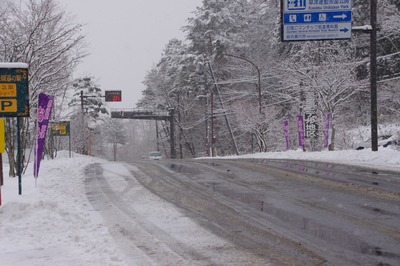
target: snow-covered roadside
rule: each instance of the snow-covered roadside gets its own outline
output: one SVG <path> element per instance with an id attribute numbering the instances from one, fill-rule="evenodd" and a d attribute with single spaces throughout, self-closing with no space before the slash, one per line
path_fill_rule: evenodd
<path id="1" fill-rule="evenodd" d="M 3 204 L 0 208 L 0 265 L 4 266 L 13 265 L 125 265 L 123 254 L 116 248 L 116 244 L 110 235 L 100 216 L 92 208 L 85 195 L 83 170 L 86 165 L 102 160 L 74 154 L 74 158 L 68 158 L 68 152 L 63 152 L 54 160 L 44 160 L 42 163 L 36 188 L 31 168 L 22 178 L 22 195 L 18 195 L 18 178 L 10 178 L 5 175 L 2 191 Z M 8 167 L 4 164 L 4 173 L 8 172 Z"/>
<path id="2" fill-rule="evenodd" d="M 308 160 L 329 162 L 342 164 L 357 165 L 379 169 L 395 171 L 400 171 L 400 151 L 389 148 L 382 148 L 380 147 L 377 152 L 372 152 L 371 149 L 359 150 L 332 151 L 310 152 L 304 152 L 301 150 L 282 152 L 273 152 L 249 154 L 237 156 L 232 156 L 220 157 L 225 159 L 240 158 L 253 158 L 276 159 Z"/>
<path id="3" fill-rule="evenodd" d="M 68 152 L 61 152 L 55 160 L 43 160 L 36 188 L 31 167 L 23 177 L 22 190 L 22 195 L 18 195 L 18 179 L 5 177 L 2 192 L 3 206 L 0 207 L 0 266 L 51 265 L 97 265 L 127 265 L 127 260 L 108 230 L 102 217 L 94 210 L 85 195 L 85 181 L 83 170 L 90 163 L 107 163 L 107 161 L 91 157 L 74 154 L 72 158 L 68 158 Z M 381 149 L 378 153 L 370 150 L 356 151 L 314 152 L 290 151 L 286 152 L 262 153 L 228 157 L 223 158 L 255 158 L 296 159 L 313 160 L 362 165 L 385 169 L 400 171 L 400 152 L 392 149 Z M 156 221 L 176 221 L 179 214 L 172 210 L 171 205 L 157 199 L 151 200 L 152 205 L 143 205 L 144 198 L 142 193 L 134 207 L 136 211 L 146 213 L 146 217 L 152 217 L 151 213 L 155 213 L 153 223 L 157 225 Z M 126 175 L 111 166 L 106 173 L 121 176 Z M 182 226 L 196 226 L 185 221 L 185 217 L 180 217 Z M 124 187 L 125 180 L 119 176 L 119 182 L 112 185 Z M 196 232 L 196 229 L 184 228 L 190 232 Z M 8 168 L 4 164 L 4 172 L 8 173 Z M 147 199 L 156 198 L 148 194 Z"/>

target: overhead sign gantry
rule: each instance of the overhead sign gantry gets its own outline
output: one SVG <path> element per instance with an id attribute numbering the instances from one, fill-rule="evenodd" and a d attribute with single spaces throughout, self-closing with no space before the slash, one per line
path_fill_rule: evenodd
<path id="1" fill-rule="evenodd" d="M 176 159 L 175 140 L 175 128 L 174 124 L 175 110 L 170 108 L 169 112 L 160 112 L 148 110 L 136 109 L 127 109 L 129 110 L 123 109 L 125 110 L 111 110 L 111 118 L 129 119 L 150 120 L 164 120 L 170 122 L 170 135 L 171 157 L 172 159 Z"/>

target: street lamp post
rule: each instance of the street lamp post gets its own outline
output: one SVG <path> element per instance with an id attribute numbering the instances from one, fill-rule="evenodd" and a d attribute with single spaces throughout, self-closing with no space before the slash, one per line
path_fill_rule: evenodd
<path id="1" fill-rule="evenodd" d="M 262 102 L 261 85 L 261 75 L 260 70 L 258 66 L 248 59 L 243 57 L 229 54 L 221 54 L 224 56 L 232 57 L 243 60 L 249 63 L 253 66 L 254 66 L 257 71 L 258 80 L 257 81 L 256 85 L 258 92 L 258 98 L 259 112 L 261 115 L 262 111 Z"/>
<path id="2" fill-rule="evenodd" d="M 254 63 L 248 59 L 243 57 L 229 54 L 223 54 L 221 55 L 231 57 L 243 60 L 251 64 L 257 71 L 257 77 L 258 77 L 256 85 L 258 92 L 258 101 L 259 113 L 261 116 L 262 112 L 262 103 L 261 84 L 261 73 L 259 67 Z M 253 145 L 253 134 L 251 135 L 252 137 L 251 144 Z M 253 151 L 253 147 L 252 148 L 252 153 Z"/>

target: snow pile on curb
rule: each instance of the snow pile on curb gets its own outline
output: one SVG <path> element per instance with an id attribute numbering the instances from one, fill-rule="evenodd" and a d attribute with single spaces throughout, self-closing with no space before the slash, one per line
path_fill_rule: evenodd
<path id="1" fill-rule="evenodd" d="M 229 159 L 236 158 L 236 159 L 243 158 L 253 158 L 276 159 L 310 160 L 315 161 L 321 161 L 364 166 L 396 171 L 400 171 L 400 152 L 389 148 L 379 148 L 378 152 L 372 152 L 371 149 L 358 150 L 334 151 L 308 152 L 304 152 L 300 150 L 283 152 L 271 152 L 250 154 L 235 156 L 217 157 Z"/>
<path id="2" fill-rule="evenodd" d="M 101 160 L 85 156 L 81 156 L 74 154 L 74 158 L 68 158 L 68 153 L 61 153 L 55 160 L 43 160 L 36 187 L 32 172 L 25 174 L 22 178 L 22 195 L 18 195 L 17 179 L 6 177 L 2 189 L 3 206 L 0 207 L 0 249 L 1 265 L 92 265 L 126 265 L 123 256 L 118 250 L 100 216 L 93 211 L 84 193 L 84 182 L 83 169 L 87 164 Z M 5 171 L 9 169 L 5 166 Z"/>

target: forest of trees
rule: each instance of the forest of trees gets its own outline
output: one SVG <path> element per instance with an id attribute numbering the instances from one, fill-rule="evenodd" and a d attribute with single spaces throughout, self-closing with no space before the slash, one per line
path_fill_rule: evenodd
<path id="1" fill-rule="evenodd" d="M 280 42 L 280 0 L 203 0 L 202 5 L 195 10 L 183 29 L 187 37 L 183 40 L 173 39 L 168 42 L 158 63 L 148 71 L 143 83 L 145 88 L 137 107 L 151 110 L 166 111 L 174 108 L 176 112 L 176 140 L 179 158 L 187 158 L 216 154 L 220 155 L 285 150 L 286 146 L 283 131 L 283 121 L 289 121 L 290 136 L 292 148 L 297 148 L 297 116 L 308 108 L 316 113 L 320 128 L 316 139 L 308 139 L 306 145 L 309 150 L 322 150 L 323 146 L 325 116 L 329 113 L 333 114 L 330 136 L 330 149 L 344 149 L 350 147 L 348 130 L 370 125 L 369 69 L 369 34 L 354 32 L 350 41 Z M 21 123 L 23 168 L 27 165 L 34 138 L 37 97 L 40 91 L 57 97 L 52 121 L 70 120 L 74 151 L 85 154 L 107 155 L 115 158 L 116 149 L 135 159 L 143 154 L 144 147 L 155 146 L 169 156 L 169 129 L 167 123 L 152 121 L 148 122 L 118 121 L 111 119 L 101 97 L 102 90 L 96 83 L 96 77 L 86 77 L 72 78 L 76 67 L 85 57 L 88 49 L 81 31 L 82 25 L 75 24 L 73 20 L 58 4 L 57 0 L 29 0 L 19 1 L 1 0 L 0 5 L 0 62 L 23 62 L 29 65 L 30 118 L 19 118 Z M 397 95 L 400 88 L 400 0 L 379 0 L 378 5 L 378 91 L 379 123 L 398 123 L 400 99 Z M 6 118 L 6 149 L 10 165 L 10 176 L 16 176 L 16 118 Z M 353 26 L 369 25 L 369 1 L 353 0 Z M 44 151 L 52 157 L 57 149 L 67 147 L 64 139 L 57 139 Z M 81 92 L 90 97 L 80 98 Z M 114 154 L 109 154 L 110 147 Z"/>
<path id="2" fill-rule="evenodd" d="M 219 155 L 263 151 L 286 150 L 282 121 L 289 120 L 291 147 L 297 147 L 297 115 L 311 108 L 317 116 L 319 127 L 317 138 L 306 139 L 307 150 L 323 150 L 324 127 L 326 115 L 331 113 L 330 149 L 340 149 L 351 148 L 348 133 L 349 129 L 370 125 L 369 50 L 369 34 L 354 32 L 350 41 L 280 42 L 280 0 L 238 0 L 234 1 L 214 0 L 203 0 L 202 6 L 198 7 L 184 28 L 186 40 L 173 39 L 166 45 L 161 59 L 148 73 L 144 82 L 146 88 L 139 104 L 141 108 L 164 110 L 174 108 L 177 112 L 179 153 L 183 158 L 215 153 Z M 390 0 L 380 0 L 378 4 L 378 93 L 379 123 L 398 123 L 399 105 L 398 91 L 400 87 L 400 1 Z M 353 26 L 370 25 L 369 1 L 354 0 L 353 5 Z"/>

